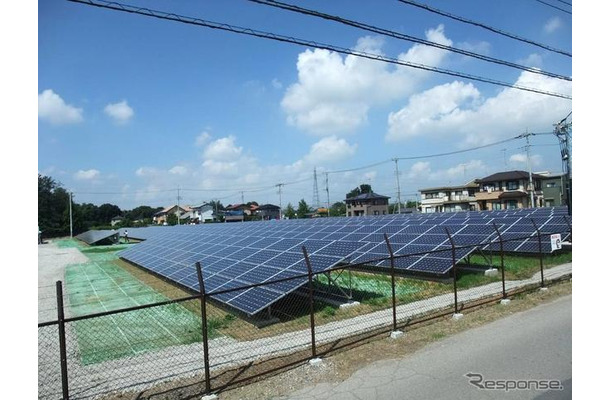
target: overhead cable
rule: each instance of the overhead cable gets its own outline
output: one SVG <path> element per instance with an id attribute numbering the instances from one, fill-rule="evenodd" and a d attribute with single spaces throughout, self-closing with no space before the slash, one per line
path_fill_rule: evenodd
<path id="1" fill-rule="evenodd" d="M 337 22 L 371 32 L 394 38 L 440 49 L 456 53 L 488 62 L 506 66 L 517 69 L 568 81 L 572 81 L 571 77 L 566 76 L 518 64 L 469 51 L 438 43 L 397 32 L 340 17 L 327 14 L 317 11 L 273 0 L 247 0 L 255 3 L 274 7 L 320 18 Z"/>
<path id="2" fill-rule="evenodd" d="M 444 16 L 448 18 L 472 25 L 482 28 L 503 36 L 530 44 L 550 51 L 570 57 L 572 57 L 572 54 L 566 51 L 554 48 L 550 46 L 528 39 L 519 36 L 482 23 L 470 20 L 463 17 L 457 16 L 441 10 L 433 8 L 427 5 L 410 0 L 397 0 L 405 4 L 417 7 L 436 14 Z"/>
<path id="3" fill-rule="evenodd" d="M 573 99 L 570 95 L 562 94 L 504 82 L 492 79 L 450 70 L 434 67 L 361 51 L 352 50 L 332 45 L 265 32 L 252 29 L 234 26 L 228 24 L 213 22 L 191 17 L 179 16 L 175 14 L 152 10 L 113 2 L 90 0 L 67 0 L 69 1 L 104 8 L 147 16 L 215 29 L 262 38 L 332 51 L 343 54 L 384 62 L 442 74 L 490 84 L 569 100 Z"/>

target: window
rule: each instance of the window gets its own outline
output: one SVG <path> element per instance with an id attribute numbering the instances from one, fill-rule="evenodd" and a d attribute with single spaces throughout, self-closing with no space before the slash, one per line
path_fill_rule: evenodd
<path id="1" fill-rule="evenodd" d="M 517 201 L 515 200 L 507 200 L 506 203 L 506 208 L 509 209 L 516 209 L 517 207 Z"/>
<path id="2" fill-rule="evenodd" d="M 492 209 L 495 210 L 501 210 L 502 208 L 502 206 L 500 202 L 496 202 L 492 203 Z"/>
<path id="3" fill-rule="evenodd" d="M 556 182 L 547 182 L 546 185 L 547 188 L 555 188 L 556 186 Z"/>
<path id="4" fill-rule="evenodd" d="M 518 181 L 508 181 L 507 184 L 507 190 L 517 190 L 519 189 L 519 185 Z"/>

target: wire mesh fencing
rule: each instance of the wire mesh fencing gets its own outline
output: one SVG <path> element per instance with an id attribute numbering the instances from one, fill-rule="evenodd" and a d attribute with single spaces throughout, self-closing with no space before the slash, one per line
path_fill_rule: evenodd
<path id="1" fill-rule="evenodd" d="M 452 270 L 441 276 L 413 276 L 397 268 L 414 254 L 394 255 L 390 245 L 382 264 L 382 272 L 367 268 L 365 264 L 343 265 L 320 271 L 310 262 L 304 249 L 305 266 L 277 279 L 268 279 L 258 284 L 206 292 L 202 266 L 197 264 L 201 291 L 185 297 L 115 309 L 103 309 L 86 315 L 79 312 L 87 296 L 82 286 L 71 295 L 64 296 L 58 284 L 57 321 L 39 324 L 39 362 L 38 367 L 39 399 L 92 399 L 119 393 L 128 396 L 156 387 L 179 388 L 198 394 L 215 392 L 314 358 L 326 356 L 336 350 L 380 333 L 407 330 L 415 322 L 458 313 L 471 306 L 508 297 L 516 292 L 544 286 L 571 273 L 571 266 L 545 271 L 546 254 L 540 252 L 523 265 L 496 249 L 486 251 L 453 244 L 451 248 L 445 248 L 428 256 L 454 259 Z M 288 293 L 268 308 L 250 315 L 230 307 L 231 302 L 254 291 L 263 294 L 267 291 Z M 468 257 L 461 261 L 454 254 L 459 248 L 468 250 Z"/>

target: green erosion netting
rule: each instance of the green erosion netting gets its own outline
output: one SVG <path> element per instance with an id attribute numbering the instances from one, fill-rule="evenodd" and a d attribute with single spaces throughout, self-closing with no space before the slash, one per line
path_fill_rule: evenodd
<path id="1" fill-rule="evenodd" d="M 90 364 L 164 348 L 168 346 L 192 343 L 201 340 L 201 324 L 199 316 L 180 304 L 171 304 L 77 321 L 70 324 L 75 328 L 81 360 L 83 364 Z M 87 253 L 90 262 L 71 265 L 66 268 L 66 285 L 69 302 L 70 316 L 75 317 L 169 300 L 137 279 L 114 263 L 117 258 L 114 251 L 93 251 Z"/>

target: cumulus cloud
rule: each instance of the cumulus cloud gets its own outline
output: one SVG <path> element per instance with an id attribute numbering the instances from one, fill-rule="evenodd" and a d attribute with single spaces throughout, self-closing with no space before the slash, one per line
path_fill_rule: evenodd
<path id="1" fill-rule="evenodd" d="M 526 153 L 517 153 L 519 154 L 514 154 L 509 158 L 509 162 L 512 164 L 516 164 L 527 165 L 528 161 L 528 158 Z M 542 164 L 542 156 L 535 154 L 536 155 L 531 155 L 529 161 L 530 162 L 532 166 L 538 166 Z"/>
<path id="2" fill-rule="evenodd" d="M 38 95 L 38 114 L 39 118 L 46 120 L 55 125 L 72 124 L 82 122 L 83 118 L 83 110 L 66 103 L 62 98 L 51 89 L 47 89 Z"/>
<path id="3" fill-rule="evenodd" d="M 557 30 L 563 26 L 562 20 L 558 17 L 553 17 L 545 23 L 544 28 L 544 32 L 548 34 L 554 33 Z"/>
<path id="4" fill-rule="evenodd" d="M 338 138 L 335 136 L 331 136 L 322 139 L 311 146 L 309 153 L 304 157 L 307 162 L 314 165 L 327 164 L 339 161 L 341 161 L 354 155 L 357 149 L 357 144 L 351 145 L 344 139 Z"/>
<path id="5" fill-rule="evenodd" d="M 527 58 L 520 60 L 518 60 L 518 63 L 527 66 L 537 68 L 541 68 L 543 63 L 542 57 L 540 54 L 534 53 L 530 54 Z"/>
<path id="6" fill-rule="evenodd" d="M 281 89 L 283 88 L 283 84 L 276 78 L 274 78 L 271 83 L 273 88 L 277 89 Z"/>
<path id="7" fill-rule="evenodd" d="M 133 117 L 134 113 L 133 109 L 128 105 L 126 100 L 117 103 L 107 104 L 103 111 L 112 119 L 117 123 L 122 124 L 126 123 Z"/>
<path id="8" fill-rule="evenodd" d="M 175 166 L 169 170 L 170 175 L 171 174 L 178 175 L 186 175 L 188 171 L 186 167 L 177 165 L 179 166 Z"/>
<path id="9" fill-rule="evenodd" d="M 139 167 L 135 172 L 136 175 L 140 177 L 152 177 L 157 176 L 158 172 L 155 168 L 149 167 Z"/>
<path id="10" fill-rule="evenodd" d="M 372 107 L 384 104 L 409 94 L 430 72 L 402 67 L 393 67 L 388 64 L 351 55 L 344 57 L 337 53 L 321 49 L 307 50 L 299 54 L 297 64 L 298 82 L 289 86 L 280 105 L 287 115 L 288 124 L 313 134 L 325 135 L 351 132 L 366 123 L 368 111 Z M 398 59 L 409 62 L 438 66 L 446 55 L 446 51 L 427 46 L 415 45 L 406 52 L 398 55 Z M 359 39 L 354 50 L 371 54 L 383 55 L 383 42 L 381 38 L 368 36 Z M 444 36 L 444 29 L 442 25 L 426 32 L 426 39 L 450 46 L 452 42 Z"/>
<path id="11" fill-rule="evenodd" d="M 199 147 L 200 147 L 208 143 L 211 138 L 211 135 L 206 131 L 205 131 L 196 137 L 195 141 L 195 145 Z"/>
<path id="12" fill-rule="evenodd" d="M 92 180 L 100 176 L 100 171 L 99 171 L 95 169 L 90 169 L 88 170 L 81 170 L 77 171 L 74 175 L 75 180 Z"/>
<path id="13" fill-rule="evenodd" d="M 399 111 L 391 113 L 388 118 L 388 129 L 386 135 L 388 141 L 403 141 L 424 136 L 429 139 L 452 139 L 459 140 L 460 146 L 465 147 L 490 143 L 520 133 L 515 129 L 546 130 L 560 117 L 571 111 L 571 101 L 559 98 L 511 88 L 502 89 L 496 96 L 484 99 L 478 90 L 471 83 L 455 82 L 438 86 L 416 95 L 411 96 L 407 105 Z M 571 94 L 572 87 L 571 82 L 565 81 L 527 72 L 523 72 L 514 84 L 520 86 L 534 88 L 554 93 Z"/>
<path id="14" fill-rule="evenodd" d="M 445 168 L 433 169 L 431 162 L 415 162 L 407 172 L 407 178 L 411 180 L 434 182 L 439 182 L 439 184 L 447 184 L 447 182 L 458 182 L 463 183 L 475 177 L 484 175 L 487 168 L 486 164 L 480 160 L 469 160 L 469 161 Z"/>
<path id="15" fill-rule="evenodd" d="M 203 155 L 205 159 L 216 161 L 231 161 L 240 156 L 242 152 L 243 148 L 235 145 L 236 138 L 233 136 L 229 136 L 212 141 L 205 149 Z"/>

